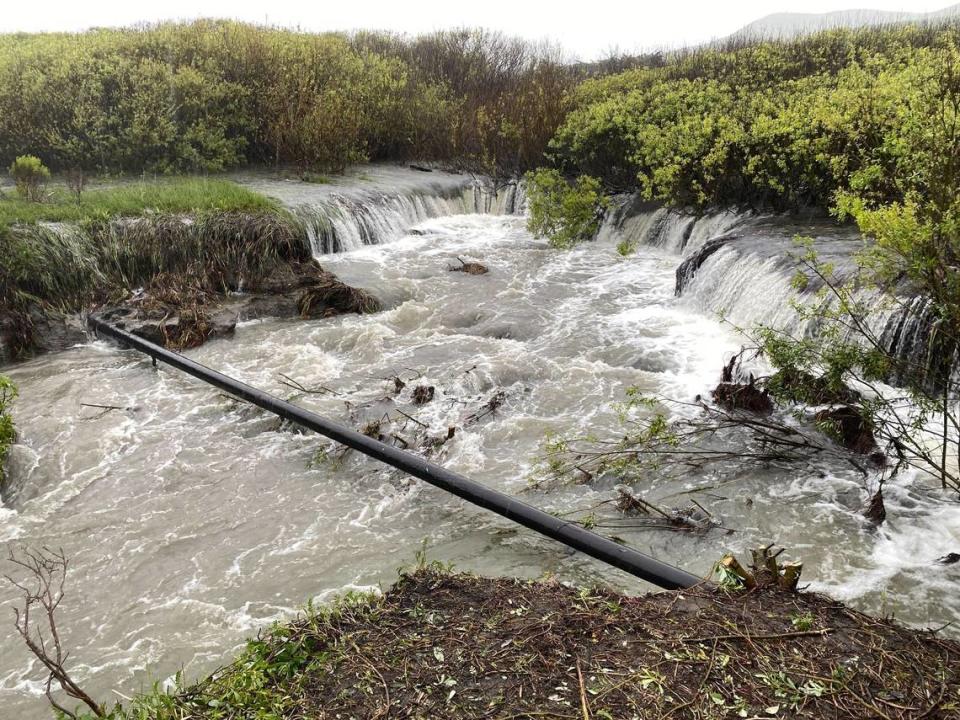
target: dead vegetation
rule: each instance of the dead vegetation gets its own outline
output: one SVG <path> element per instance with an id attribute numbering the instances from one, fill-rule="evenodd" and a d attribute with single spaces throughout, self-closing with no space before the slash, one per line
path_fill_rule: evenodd
<path id="1" fill-rule="evenodd" d="M 771 414 L 775 408 L 768 392 L 757 387 L 754 381 L 749 383 L 720 383 L 712 392 L 713 399 L 720 406 L 732 411 L 740 410 L 760 414 Z"/>
<path id="2" fill-rule="evenodd" d="M 434 398 L 435 394 L 435 386 L 419 385 L 412 391 L 412 401 L 416 406 L 421 406 L 431 402 Z"/>
<path id="3" fill-rule="evenodd" d="M 56 613 L 65 596 L 64 589 L 69 563 L 62 550 L 55 551 L 45 548 L 39 551 L 23 548 L 17 554 L 10 550 L 8 560 L 13 566 L 27 575 L 25 579 L 15 579 L 9 576 L 4 578 L 22 593 L 22 606 L 13 608 L 15 620 L 14 627 L 29 650 L 46 670 L 45 695 L 59 716 L 76 720 L 78 714 L 66 707 L 54 697 L 54 682 L 69 697 L 82 703 L 97 717 L 107 717 L 103 708 L 81 688 L 66 669 L 69 654 L 64 647 L 57 621 Z"/>
<path id="4" fill-rule="evenodd" d="M 574 589 L 559 583 L 482 578 L 425 568 L 404 576 L 384 597 L 348 598 L 329 611 L 311 614 L 257 642 L 236 663 L 176 695 L 159 718 L 248 717 L 264 706 L 281 718 L 548 718 L 572 720 L 752 717 L 912 720 L 956 717 L 960 707 L 960 645 L 927 632 L 908 630 L 888 621 L 869 618 L 820 595 L 790 592 L 758 579 L 752 590 L 727 591 L 708 584 L 684 591 L 629 598 L 603 589 Z M 253 663 L 277 667 L 253 692 L 243 689 Z M 777 557 L 768 551 L 764 568 Z"/>
<path id="5" fill-rule="evenodd" d="M 268 275 L 250 277 L 242 282 L 243 293 L 230 290 L 230 295 L 203 274 L 158 273 L 144 288 L 139 289 L 128 298 L 96 311 L 98 316 L 158 345 L 179 350 L 197 347 L 212 338 L 232 335 L 239 318 L 297 316 L 301 318 L 326 318 L 348 313 L 365 313 L 378 311 L 381 305 L 373 296 L 361 289 L 348 286 L 312 261 L 285 263 L 272 268 Z"/>
<path id="6" fill-rule="evenodd" d="M 298 299 L 297 304 L 300 316 L 304 318 L 319 317 L 328 317 L 348 313 L 365 314 L 379 311 L 381 307 L 380 302 L 367 291 L 347 285 L 330 273 L 319 270 L 311 280 Z"/>
<path id="7" fill-rule="evenodd" d="M 625 516 L 643 518 L 645 526 L 699 533 L 704 533 L 715 528 L 722 528 L 722 522 L 695 500 L 686 508 L 663 508 L 648 501 L 631 492 L 626 487 L 618 487 L 615 503 L 618 510 Z M 593 526 L 610 527 L 609 523 L 598 523 Z M 636 528 L 638 523 L 631 523 L 627 527 Z M 728 534 L 735 531 L 724 527 Z"/>
<path id="8" fill-rule="evenodd" d="M 381 305 L 367 292 L 346 285 L 314 263 L 304 227 L 293 217 L 281 211 L 261 212 L 211 212 L 193 215 L 163 214 L 92 222 L 80 227 L 19 226 L 8 231 L 11 252 L 25 258 L 24 269 L 0 263 L 0 337 L 18 358 L 41 346 L 46 317 L 87 310 L 122 317 L 138 327 L 134 332 L 162 345 L 178 349 L 194 347 L 215 336 L 229 334 L 236 320 L 217 317 L 221 307 L 238 293 L 249 299 L 250 312 L 257 316 L 327 317 L 334 314 L 375 312 Z"/>

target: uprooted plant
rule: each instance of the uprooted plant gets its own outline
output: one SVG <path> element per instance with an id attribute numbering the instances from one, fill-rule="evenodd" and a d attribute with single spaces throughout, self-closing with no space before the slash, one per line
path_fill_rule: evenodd
<path id="1" fill-rule="evenodd" d="M 63 551 L 44 548 L 38 551 L 23 547 L 18 554 L 11 550 L 8 559 L 13 565 L 26 572 L 27 578 L 23 580 L 16 580 L 9 576 L 5 576 L 8 581 L 22 592 L 22 607 L 14 607 L 15 629 L 33 655 L 38 659 L 48 673 L 45 688 L 46 696 L 53 707 L 61 716 L 76 720 L 78 715 L 65 707 L 53 697 L 53 682 L 57 683 L 67 696 L 83 703 L 97 717 L 107 717 L 107 713 L 95 700 L 80 687 L 65 667 L 70 653 L 64 649 L 57 621 L 56 613 L 65 596 L 64 588 L 69 562 Z"/>

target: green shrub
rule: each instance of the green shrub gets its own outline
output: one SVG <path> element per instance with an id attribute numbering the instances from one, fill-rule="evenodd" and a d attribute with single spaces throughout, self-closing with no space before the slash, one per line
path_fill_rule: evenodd
<path id="1" fill-rule="evenodd" d="M 10 167 L 10 174 L 13 178 L 20 196 L 34 202 L 40 202 L 43 198 L 43 194 L 46 182 L 50 176 L 50 171 L 39 158 L 31 155 L 17 157 Z"/>
<path id="2" fill-rule="evenodd" d="M 570 248 L 579 243 L 593 238 L 599 229 L 607 201 L 601 192 L 600 181 L 588 176 L 581 176 L 572 184 L 556 170 L 542 169 L 526 174 L 530 215 L 527 227 L 535 236 L 548 238 L 552 246 L 558 248 Z"/>
<path id="3" fill-rule="evenodd" d="M 78 168 L 103 174 L 153 172 L 213 172 L 250 163 L 269 163 L 325 172 L 359 160 L 451 160 L 474 168 L 483 163 L 493 171 L 525 170 L 540 164 L 544 149 L 563 119 L 577 72 L 541 46 L 479 30 L 444 32 L 416 38 L 367 33 L 351 37 L 336 33 L 313 34 L 226 21 L 200 21 L 74 33 L 0 35 L 0 162 L 7 166 L 25 147 L 42 149 L 44 159 L 54 171 Z"/>
<path id="4" fill-rule="evenodd" d="M 926 98 L 937 97 L 960 40 L 960 23 L 924 28 L 892 27 L 881 30 L 827 32 L 793 42 L 766 42 L 744 47 L 706 49 L 662 57 L 660 63 L 583 83 L 576 93 L 574 107 L 550 143 L 553 160 L 568 174 L 586 174 L 599 178 L 606 188 L 641 192 L 646 199 L 692 207 L 743 205 L 781 210 L 832 207 L 837 193 L 851 192 L 877 203 L 904 202 L 908 185 L 916 184 L 923 136 L 936 141 Z M 935 150 L 947 158 L 954 150 L 942 142 Z"/>
<path id="5" fill-rule="evenodd" d="M 2 487 L 5 480 L 5 467 L 10 448 L 16 441 L 16 433 L 10 409 L 11 404 L 17 396 L 17 388 L 8 377 L 0 374 L 0 487 Z"/>

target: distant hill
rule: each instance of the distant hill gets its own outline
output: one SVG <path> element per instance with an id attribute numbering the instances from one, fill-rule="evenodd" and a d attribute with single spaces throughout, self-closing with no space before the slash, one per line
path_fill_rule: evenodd
<path id="1" fill-rule="evenodd" d="M 907 22 L 934 22 L 956 18 L 960 19 L 960 3 L 939 11 L 924 13 L 893 12 L 862 9 L 857 9 L 817 14 L 793 13 L 779 13 L 768 15 L 745 26 L 731 35 L 729 39 L 755 40 L 760 39 L 789 39 L 829 29 L 865 27 Z"/>

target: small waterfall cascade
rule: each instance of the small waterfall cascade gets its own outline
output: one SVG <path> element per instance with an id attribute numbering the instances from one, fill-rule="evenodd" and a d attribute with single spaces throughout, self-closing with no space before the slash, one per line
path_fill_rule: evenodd
<path id="1" fill-rule="evenodd" d="M 883 324 L 876 327 L 882 343 L 901 361 L 901 366 L 895 370 L 891 380 L 894 384 L 903 385 L 907 368 L 922 368 L 925 386 L 930 390 L 943 390 L 947 376 L 957 383 L 960 364 L 960 349 L 954 339 L 941 332 L 941 321 L 934 307 L 926 298 L 913 297 L 894 308 L 888 309 Z"/>
<path id="2" fill-rule="evenodd" d="M 841 277 L 855 273 L 855 255 L 863 248 L 863 240 L 855 229 L 824 219 L 805 220 L 716 210 L 698 216 L 645 203 L 634 196 L 618 197 L 605 218 L 598 239 L 661 248 L 682 258 L 676 270 L 675 294 L 686 304 L 711 315 L 720 316 L 734 326 L 746 330 L 762 325 L 786 331 L 799 338 L 817 335 L 818 326 L 798 314 L 795 304 L 814 301 L 816 283 L 799 293 L 791 282 L 798 269 L 796 257 L 802 252 L 796 243 L 796 237 L 811 237 L 820 260 L 830 263 Z M 927 301 L 905 292 L 902 302 L 892 302 L 873 289 L 859 290 L 857 300 L 867 311 L 872 332 L 903 366 L 889 380 L 898 385 L 907 381 L 902 368 L 920 366 L 932 388 L 941 384 L 944 374 L 960 364 L 958 349 L 938 331 L 938 317 Z"/>
<path id="3" fill-rule="evenodd" d="M 612 240 L 625 243 L 632 247 L 643 246 L 655 247 L 680 255 L 688 255 L 694 253 L 714 238 L 730 232 L 750 217 L 730 210 L 710 211 L 701 215 L 696 215 L 658 206 L 641 200 L 636 196 L 620 196 L 614 199 L 613 208 L 606 214 L 598 236 L 599 240 Z"/>
<path id="4" fill-rule="evenodd" d="M 428 219 L 461 214 L 486 214 L 503 215 L 522 214 L 526 207 L 526 197 L 521 183 L 510 183 L 494 189 L 489 185 L 481 182 L 471 182 L 461 187 L 438 190 L 434 188 L 396 192 L 382 192 L 361 197 L 333 194 L 315 202 L 295 206 L 292 211 L 305 225 L 314 255 L 319 256 L 355 250 L 364 246 L 382 244 L 398 240 L 414 226 Z"/>
<path id="5" fill-rule="evenodd" d="M 276 199 L 303 223 L 314 255 L 323 256 L 391 242 L 404 236 L 416 225 L 430 219 L 462 214 L 518 215 L 526 212 L 527 198 L 523 180 L 517 179 L 496 181 L 482 176 L 383 163 L 352 167 L 343 174 L 323 178 L 322 183 L 280 178 L 270 173 L 255 173 L 236 176 L 236 180 L 256 191 Z"/>

